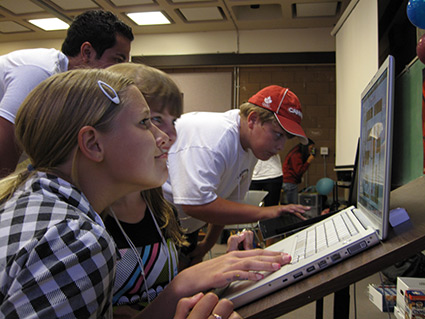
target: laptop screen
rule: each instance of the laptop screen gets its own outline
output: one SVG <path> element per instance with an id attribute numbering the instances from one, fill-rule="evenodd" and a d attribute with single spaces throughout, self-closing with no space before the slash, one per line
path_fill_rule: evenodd
<path id="1" fill-rule="evenodd" d="M 394 93 L 394 58 L 390 55 L 381 66 L 378 71 L 362 93 L 361 98 L 361 123 L 358 172 L 358 184 L 357 205 L 371 220 L 378 231 L 379 236 L 382 240 L 386 237 L 388 228 L 388 215 L 391 178 L 391 168 L 392 132 Z"/>

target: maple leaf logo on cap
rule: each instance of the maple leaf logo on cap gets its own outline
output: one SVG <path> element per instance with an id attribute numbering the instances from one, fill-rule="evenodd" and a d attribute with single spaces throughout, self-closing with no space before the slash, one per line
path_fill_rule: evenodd
<path id="1" fill-rule="evenodd" d="M 269 108 L 270 108 L 270 104 L 272 103 L 272 99 L 271 96 L 267 96 L 269 97 L 264 98 L 263 106 Z"/>

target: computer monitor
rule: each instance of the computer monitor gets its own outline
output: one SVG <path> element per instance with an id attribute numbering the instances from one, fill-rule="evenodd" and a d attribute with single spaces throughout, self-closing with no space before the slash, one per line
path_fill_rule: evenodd
<path id="1" fill-rule="evenodd" d="M 387 218 L 388 214 L 384 214 L 389 208 L 389 199 L 391 183 L 391 168 L 392 146 L 394 91 L 394 83 L 395 79 L 394 70 L 394 57 L 388 56 L 375 75 L 361 94 L 361 126 L 359 150 L 358 174 L 357 207 L 368 213 L 369 218 L 371 218 L 378 231 L 380 238 L 385 238 L 387 234 L 389 224 Z"/>
<path id="2" fill-rule="evenodd" d="M 386 238 L 388 230 L 388 220 L 384 220 L 388 214 L 382 214 L 389 209 L 389 193 L 391 182 L 391 162 L 394 92 L 394 58 L 390 55 L 379 69 L 361 94 L 361 139 L 359 139 L 354 168 L 353 177 L 349 198 L 349 205 L 361 206 L 362 210 L 370 214 L 381 239 Z M 260 231 L 265 239 L 292 233 L 319 221 L 338 211 L 338 209 L 326 215 L 321 215 L 307 220 L 289 224 L 281 217 L 263 220 L 258 223 Z M 386 176 L 378 176 L 382 172 Z"/>

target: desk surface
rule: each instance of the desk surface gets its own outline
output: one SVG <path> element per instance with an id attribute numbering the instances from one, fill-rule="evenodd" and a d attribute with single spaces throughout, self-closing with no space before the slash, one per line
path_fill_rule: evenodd
<path id="1" fill-rule="evenodd" d="M 387 240 L 363 252 L 309 277 L 240 308 L 236 310 L 243 318 L 259 318 L 263 319 L 275 318 L 348 286 L 353 283 L 374 274 L 398 261 L 409 257 L 420 251 L 425 250 L 425 175 L 391 192 L 390 208 L 404 207 L 410 216 L 410 220 L 394 228 L 390 228 Z"/>

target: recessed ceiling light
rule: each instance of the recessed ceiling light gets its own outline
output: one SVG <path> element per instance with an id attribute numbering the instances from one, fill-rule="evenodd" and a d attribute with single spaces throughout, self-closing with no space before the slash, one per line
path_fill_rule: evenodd
<path id="1" fill-rule="evenodd" d="M 127 16 L 135 22 L 136 24 L 141 25 L 154 25 L 171 24 L 171 23 L 168 19 L 162 12 L 158 11 L 153 11 L 151 12 L 145 12 L 127 13 Z"/>
<path id="2" fill-rule="evenodd" d="M 57 18 L 48 18 L 44 19 L 36 19 L 28 20 L 29 22 L 46 31 L 61 30 L 65 30 L 69 28 L 69 24 L 68 24 L 61 20 Z"/>

